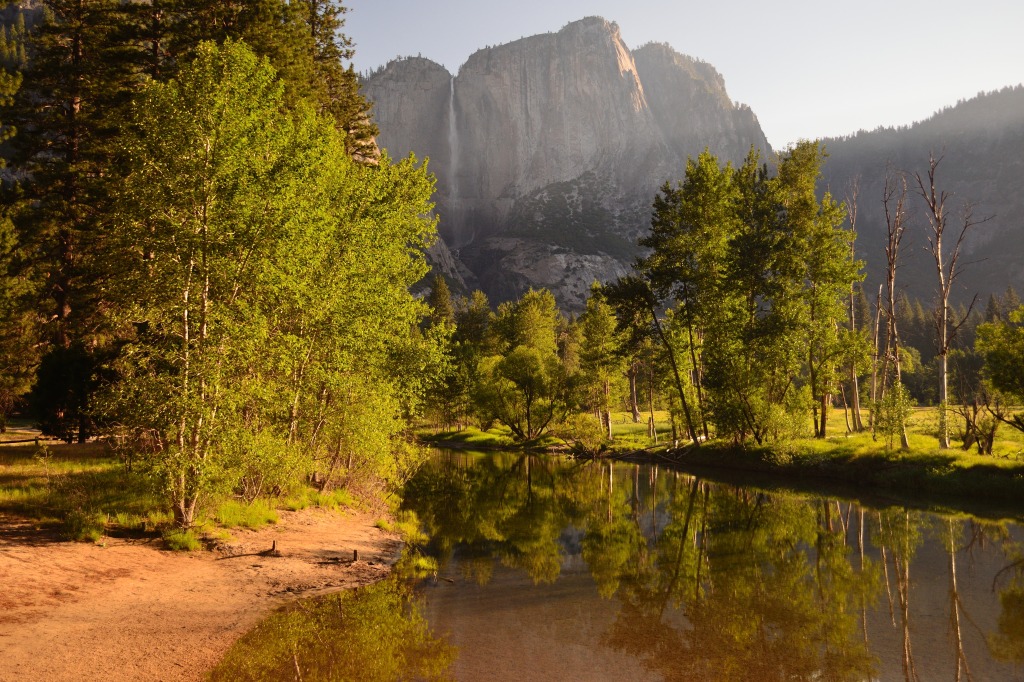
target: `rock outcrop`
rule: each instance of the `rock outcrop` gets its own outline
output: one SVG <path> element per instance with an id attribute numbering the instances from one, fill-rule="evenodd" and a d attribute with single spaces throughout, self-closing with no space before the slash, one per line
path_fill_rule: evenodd
<path id="1" fill-rule="evenodd" d="M 721 158 L 739 162 L 753 146 L 768 152 L 768 144 L 752 112 L 730 101 L 721 76 L 709 65 L 677 53 L 666 45 L 651 44 L 632 51 L 623 43 L 616 25 L 594 16 L 568 25 L 560 31 L 474 52 L 454 77 L 440 66 L 422 58 L 396 60 L 367 80 L 363 91 L 372 102 L 381 133 L 378 141 L 394 158 L 411 152 L 427 157 L 438 180 L 437 204 L 442 238 L 494 301 L 515 297 L 530 286 L 550 288 L 564 307 L 579 309 L 593 280 L 609 280 L 625 272 L 638 252 L 635 240 L 648 226 L 652 199 L 662 183 L 682 177 L 687 157 L 708 147 Z"/>

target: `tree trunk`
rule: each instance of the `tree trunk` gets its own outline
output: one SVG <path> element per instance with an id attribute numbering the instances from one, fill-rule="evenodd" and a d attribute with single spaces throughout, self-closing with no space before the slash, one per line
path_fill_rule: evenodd
<path id="1" fill-rule="evenodd" d="M 940 360 L 939 369 L 939 438 L 939 447 L 943 449 L 950 449 L 950 443 L 948 417 L 948 355 L 942 352 L 939 356 Z"/>
<path id="2" fill-rule="evenodd" d="M 606 378 L 603 385 L 604 401 L 605 408 L 604 413 L 604 418 L 606 429 L 606 434 L 609 441 L 613 440 L 612 427 L 612 420 L 609 402 L 610 402 L 610 381 Z"/>
<path id="3" fill-rule="evenodd" d="M 686 399 L 681 377 L 675 357 L 674 351 L 665 334 L 658 319 L 654 308 L 650 308 L 650 312 L 652 316 L 656 330 L 667 352 L 673 372 L 675 383 L 679 396 L 686 421 L 687 432 L 691 440 L 695 446 L 699 446 L 699 440 L 693 422 L 690 410 Z M 674 424 L 673 418 L 673 439 L 677 441 Z"/>
<path id="4" fill-rule="evenodd" d="M 850 417 L 849 406 L 847 401 L 845 388 L 840 382 L 840 388 L 843 404 L 844 416 L 847 434 L 853 431 Z"/>
<path id="5" fill-rule="evenodd" d="M 820 409 L 821 407 L 820 429 L 817 438 L 822 439 L 826 438 L 826 433 L 828 409 L 831 399 L 831 394 L 823 391 L 821 398 Z"/>
<path id="6" fill-rule="evenodd" d="M 852 414 L 852 426 L 854 431 L 858 432 L 863 431 L 863 425 L 860 412 L 859 391 L 859 387 L 855 365 L 851 364 L 850 371 L 851 395 L 850 405 Z"/>
<path id="7" fill-rule="evenodd" d="M 874 325 L 872 365 L 872 373 L 870 390 L 871 408 L 869 415 L 869 425 L 874 438 L 875 432 L 876 421 L 875 419 L 877 407 L 880 397 L 877 390 L 879 347 L 880 319 L 881 315 L 881 303 L 882 285 L 880 285 L 878 295 L 876 299 L 876 313 Z"/>
<path id="8" fill-rule="evenodd" d="M 637 383 L 637 369 L 635 364 L 632 364 L 628 372 L 629 390 L 629 400 L 633 423 L 639 423 L 640 419 L 640 411 L 638 406 Z"/>

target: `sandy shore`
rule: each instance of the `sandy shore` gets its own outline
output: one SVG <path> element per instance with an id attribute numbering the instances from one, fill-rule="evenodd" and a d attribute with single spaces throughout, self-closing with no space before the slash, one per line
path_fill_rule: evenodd
<path id="1" fill-rule="evenodd" d="M 0 680 L 104 680 L 201 680 L 233 643 L 276 606 L 298 598 L 371 583 L 385 576 L 400 554 L 400 539 L 373 526 L 373 516 L 351 513 L 342 515 L 316 510 L 281 512 L 281 523 L 258 531 L 232 531 L 235 541 L 206 552 L 183 554 L 161 550 L 159 541 L 106 540 L 105 546 L 57 541 L 14 519 L 0 515 Z M 264 555 L 275 540 L 280 556 Z M 353 550 L 358 550 L 358 561 L 352 562 Z"/>

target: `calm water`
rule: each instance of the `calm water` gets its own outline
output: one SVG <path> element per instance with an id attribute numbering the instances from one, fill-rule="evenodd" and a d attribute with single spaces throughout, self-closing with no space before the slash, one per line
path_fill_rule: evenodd
<path id="1" fill-rule="evenodd" d="M 715 483 L 659 468 L 619 463 L 581 463 L 535 455 L 443 453 L 408 485 L 403 509 L 417 518 L 425 535 L 408 550 L 394 577 L 375 587 L 305 603 L 271 618 L 230 652 L 217 679 L 286 679 L 633 680 L 1024 680 L 1024 594 L 1024 534 L 1017 525 L 988 523 L 897 508 L 871 509 L 825 497 L 768 492 Z"/>

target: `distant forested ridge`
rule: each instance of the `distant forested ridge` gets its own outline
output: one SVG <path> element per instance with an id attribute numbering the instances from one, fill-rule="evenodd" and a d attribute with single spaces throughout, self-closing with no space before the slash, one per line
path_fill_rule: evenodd
<path id="1" fill-rule="evenodd" d="M 1024 145 L 1024 85 L 1017 85 L 962 101 L 910 126 L 863 131 L 850 136 L 823 140 L 829 155 L 823 171 L 822 184 L 838 197 L 846 196 L 854 179 L 859 181 L 858 254 L 867 262 L 867 288 L 877 287 L 883 280 L 885 227 L 881 201 L 887 165 L 898 171 L 925 173 L 930 152 L 942 158 L 939 174 L 943 188 L 953 194 L 950 204 L 951 218 L 958 218 L 966 203 L 973 205 L 976 218 L 991 216 L 991 220 L 972 234 L 964 246 L 965 272 L 953 295 L 958 303 L 968 303 L 976 292 L 983 301 L 991 294 L 1003 294 L 1008 286 L 1024 291 Z M 900 278 L 909 296 L 931 302 L 934 292 L 934 265 L 926 249 L 926 228 L 920 200 L 912 196 L 907 205 L 910 219 Z"/>

